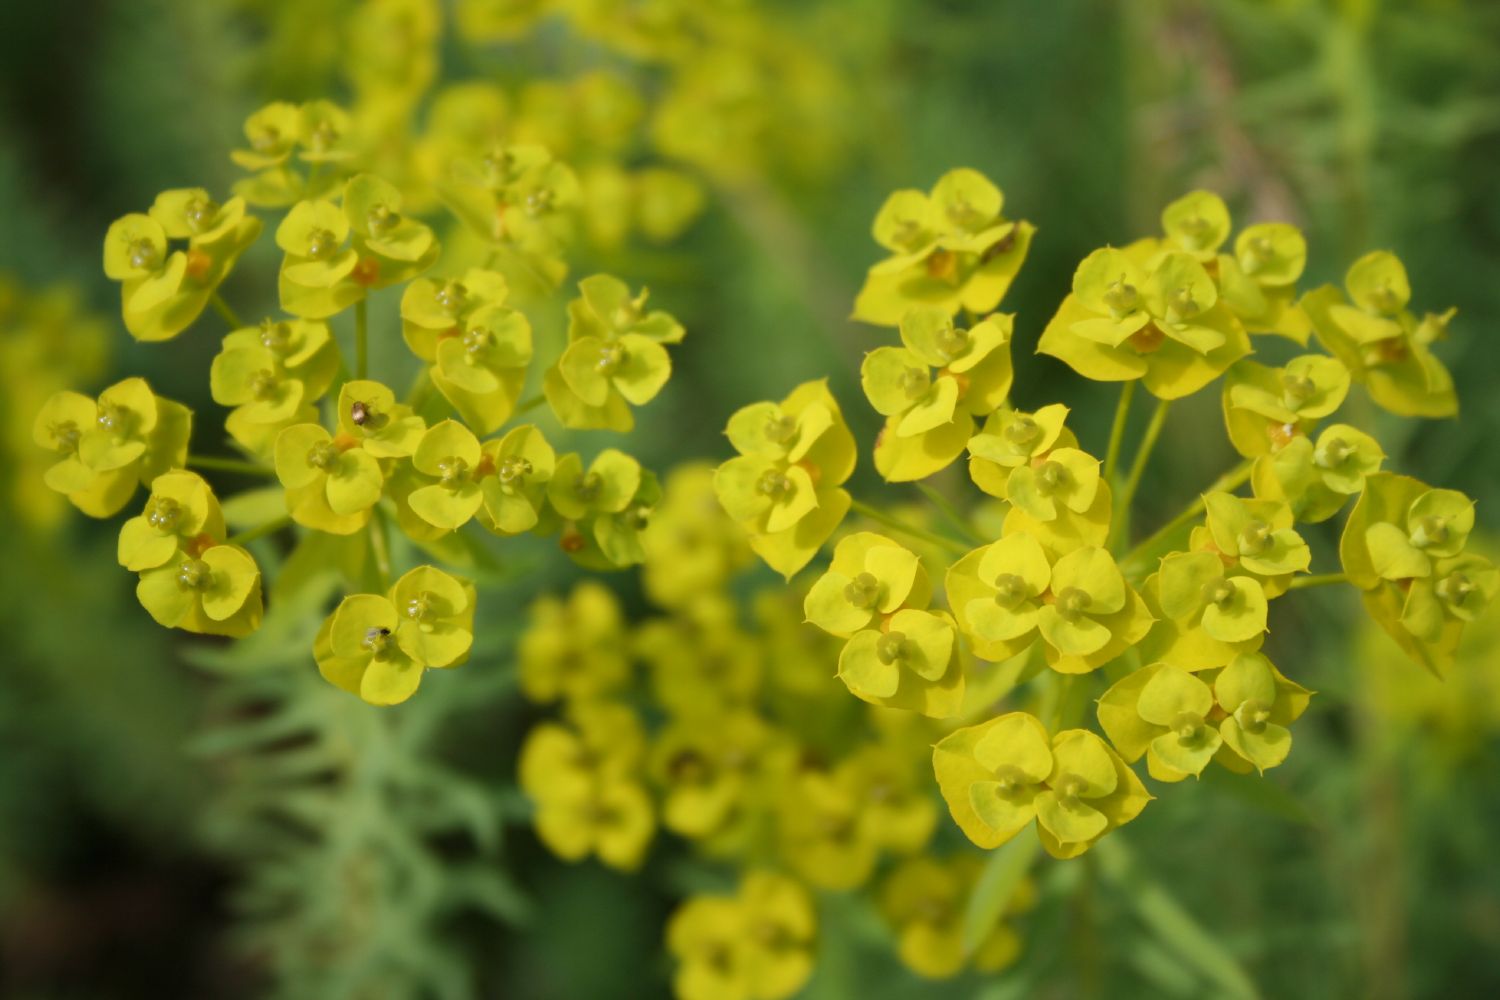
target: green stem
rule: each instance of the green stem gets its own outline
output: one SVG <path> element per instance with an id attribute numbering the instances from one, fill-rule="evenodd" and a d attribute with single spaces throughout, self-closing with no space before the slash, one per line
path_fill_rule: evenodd
<path id="1" fill-rule="evenodd" d="M 1349 582 L 1346 574 L 1342 572 L 1331 573 L 1317 574 L 1294 577 L 1288 585 L 1288 589 L 1301 589 Z"/>
<path id="2" fill-rule="evenodd" d="M 949 499 L 939 491 L 925 483 L 917 482 L 916 486 L 938 509 L 950 524 L 961 536 L 977 545 L 986 544 L 986 540 L 968 521 Z"/>
<path id="3" fill-rule="evenodd" d="M 274 534 L 290 526 L 292 522 L 291 516 L 282 516 L 237 534 L 228 537 L 226 541 L 229 544 L 244 545 L 250 542 L 269 535 Z"/>
<path id="4" fill-rule="evenodd" d="M 1115 516 L 1109 539 L 1112 546 L 1121 527 L 1128 518 L 1128 513 L 1152 453 L 1162 430 L 1171 403 L 1164 399 L 1159 401 L 1148 423 L 1125 484 L 1119 496 L 1115 498 L 1114 505 Z"/>
<path id="5" fill-rule="evenodd" d="M 229 326 L 233 330 L 241 329 L 244 325 L 233 310 L 216 290 L 210 297 L 210 304 Z"/>
<path id="6" fill-rule="evenodd" d="M 388 588 L 391 583 L 391 563 L 385 513 L 377 506 L 369 525 L 371 548 L 381 588 Z"/>
<path id="7" fill-rule="evenodd" d="M 424 365 L 418 372 L 407 395 L 407 405 L 414 411 L 420 411 L 422 407 L 431 396 L 434 386 L 430 375 L 431 367 Z"/>
<path id="8" fill-rule="evenodd" d="M 540 393 L 519 403 L 512 412 L 512 416 L 518 416 L 528 412 L 541 406 L 546 403 L 545 395 Z"/>
<path id="9" fill-rule="evenodd" d="M 368 306 L 367 299 L 362 298 L 355 304 L 355 353 L 356 357 L 355 374 L 355 379 L 366 379 L 368 370 Z"/>
<path id="10" fill-rule="evenodd" d="M 1112 484 L 1117 469 L 1120 451 L 1136 384 L 1135 380 L 1128 380 L 1123 383 L 1109 437 L 1103 475 L 1106 481 Z"/>
<path id="11" fill-rule="evenodd" d="M 1138 863 L 1126 836 L 1118 832 L 1101 840 L 1093 850 L 1102 876 L 1113 887 L 1121 904 L 1134 908 L 1136 915 L 1160 945 L 1199 975 L 1213 983 L 1212 995 L 1232 1000 L 1257 1000 L 1261 995 L 1255 983 L 1233 953 L 1185 907 L 1173 896 L 1167 885 L 1153 878 Z"/>
<path id="12" fill-rule="evenodd" d="M 907 523 L 856 499 L 850 506 L 853 511 L 865 517 L 883 524 L 894 530 L 944 548 L 957 554 L 967 554 L 968 548 L 956 540 Z"/>
<path id="13" fill-rule="evenodd" d="M 1122 565 L 1127 564 L 1144 553 L 1148 552 L 1168 536 L 1196 518 L 1206 508 L 1202 493 L 1180 513 L 1145 540 L 1132 548 L 1121 561 Z M 1253 468 L 1253 462 L 1247 459 L 1221 476 L 1205 490 L 1204 494 L 1214 492 L 1231 492 L 1244 483 L 1249 477 Z"/>
<path id="14" fill-rule="evenodd" d="M 246 475 L 275 477 L 274 469 L 258 463 L 243 460 L 194 455 L 189 455 L 186 464 L 190 467 L 208 470 L 230 472 Z"/>

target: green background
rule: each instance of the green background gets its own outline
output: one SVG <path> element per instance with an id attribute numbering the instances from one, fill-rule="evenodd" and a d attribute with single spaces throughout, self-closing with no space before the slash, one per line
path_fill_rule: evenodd
<path id="1" fill-rule="evenodd" d="M 1084 444 L 1103 442 L 1115 394 L 1030 351 L 1086 252 L 1155 231 L 1161 205 L 1194 186 L 1222 191 L 1238 219 L 1286 218 L 1304 227 L 1312 249 L 1305 286 L 1340 280 L 1346 263 L 1370 248 L 1394 249 L 1408 265 L 1418 310 L 1460 306 L 1441 356 L 1455 372 L 1462 419 L 1424 424 L 1369 414 L 1395 469 L 1475 495 L 1484 525 L 1499 507 L 1500 326 L 1500 5 L 1484 2 L 1344 3 L 828 0 L 766 7 L 832 61 L 848 89 L 840 156 L 813 175 L 771 175 L 746 188 L 711 183 L 710 210 L 679 244 L 610 263 L 688 326 L 671 385 L 644 413 L 630 448 L 654 469 L 726 452 L 718 430 L 733 408 L 826 374 L 863 443 L 878 429 L 858 390 L 858 358 L 885 336 L 843 318 L 876 249 L 868 223 L 890 189 L 927 186 L 949 166 L 976 166 L 1005 188 L 1007 211 L 1040 227 L 1030 258 L 1004 305 L 1016 314 L 1017 406 L 1068 401 Z M 305 919 L 246 921 L 245 867 L 276 831 L 262 829 L 249 794 L 267 763 L 213 742 L 216 724 L 266 696 L 223 678 L 236 667 L 150 625 L 113 560 L 113 525 L 72 518 L 57 538 L 0 529 L 0 997 L 220 997 L 309 994 L 299 966 L 334 944 L 310 938 Z M 1127 831 L 1144 865 L 1271 997 L 1483 996 L 1500 994 L 1500 767 L 1496 637 L 1472 642 L 1464 679 L 1445 695 L 1366 632 L 1353 597 L 1317 591 L 1267 641 L 1272 658 L 1321 695 L 1297 730 L 1297 753 L 1258 790 L 1220 783 L 1176 789 Z M 117 292 L 99 271 L 99 242 L 110 221 L 173 186 L 228 187 L 242 118 L 266 99 L 340 95 L 335 71 L 313 55 L 354 5 L 336 1 L 67 0 L 0 5 L 0 269 L 34 286 L 67 281 L 118 330 Z M 672 847 L 659 847 L 638 878 L 551 861 L 516 814 L 513 754 L 531 714 L 504 684 L 477 677 L 418 702 L 395 736 L 369 737 L 364 708 L 320 689 L 310 658 L 285 666 L 327 736 L 439 761 L 492 836 L 508 879 L 491 887 L 493 917 L 452 918 L 418 961 L 440 968 L 450 996 L 622 998 L 663 995 L 670 969 L 660 947 L 660 925 L 694 874 Z M 1194 928 L 1164 934 L 1134 899 L 1098 887 L 1088 866 L 1054 880 L 1025 933 L 1032 948 L 1015 975 L 933 987 L 898 968 L 866 913 L 848 901 L 827 903 L 823 960 L 809 997 L 1209 996 L 1191 962 Z M 1142 491 L 1141 520 L 1163 519 L 1232 460 L 1212 391 L 1177 408 Z M 139 346 L 117 331 L 113 366 L 206 413 L 211 336 Z M 444 77 L 588 67 L 593 50 L 551 37 L 503 57 L 444 43 Z M 224 290 L 243 313 L 267 310 L 275 257 L 263 244 Z M 573 576 L 547 561 L 501 595 L 512 606 Z M 396 362 L 394 301 L 375 300 L 375 364 Z M 322 886 L 353 876 L 317 856 L 289 869 Z M 877 484 L 863 459 L 855 492 L 894 503 L 917 494 Z M 1441 714 L 1387 711 L 1401 701 L 1446 704 Z M 1331 534 L 1313 532 L 1315 558 L 1331 559 Z M 1370 678 L 1405 671 L 1392 693 Z"/>

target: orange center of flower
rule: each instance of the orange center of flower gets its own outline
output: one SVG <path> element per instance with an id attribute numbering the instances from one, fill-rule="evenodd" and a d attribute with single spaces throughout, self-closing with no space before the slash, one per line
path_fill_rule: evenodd
<path id="1" fill-rule="evenodd" d="M 211 269 L 213 265 L 213 259 L 211 255 L 202 249 L 194 248 L 188 251 L 186 257 L 186 275 L 196 281 L 202 281 Z"/>
<path id="2" fill-rule="evenodd" d="M 1165 340 L 1165 334 L 1154 324 L 1149 324 L 1130 336 L 1126 342 L 1138 353 L 1145 354 L 1154 352 L 1160 348 Z"/>
<path id="3" fill-rule="evenodd" d="M 1292 441 L 1299 433 L 1297 424 L 1291 423 L 1270 422 L 1267 426 L 1267 435 L 1271 443 L 1273 450 L 1280 450 Z"/>
<path id="4" fill-rule="evenodd" d="M 207 550 L 220 543 L 208 533 L 200 533 L 187 543 L 187 552 L 195 559 L 199 557 Z"/>
<path id="5" fill-rule="evenodd" d="M 370 287 L 379 279 L 380 271 L 380 263 L 375 257 L 364 257 L 359 260 L 351 274 L 352 279 L 357 283 L 366 287 Z"/>

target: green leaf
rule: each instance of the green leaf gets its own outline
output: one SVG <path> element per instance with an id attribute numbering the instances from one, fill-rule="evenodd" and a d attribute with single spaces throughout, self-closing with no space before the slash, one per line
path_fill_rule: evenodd
<path id="1" fill-rule="evenodd" d="M 1102 874 L 1119 892 L 1119 897 L 1133 907 L 1138 917 L 1162 945 L 1216 986 L 1216 997 L 1253 1000 L 1262 996 L 1254 982 L 1235 956 L 1176 899 L 1167 888 L 1141 869 L 1126 841 L 1116 836 L 1102 840 L 1093 848 Z"/>
<path id="2" fill-rule="evenodd" d="M 972 954 L 989 936 L 998 924 L 1020 883 L 1030 870 L 1040 847 L 1039 839 L 1032 836 L 1017 836 L 990 854 L 969 898 L 964 917 L 963 941 L 966 954 Z"/>

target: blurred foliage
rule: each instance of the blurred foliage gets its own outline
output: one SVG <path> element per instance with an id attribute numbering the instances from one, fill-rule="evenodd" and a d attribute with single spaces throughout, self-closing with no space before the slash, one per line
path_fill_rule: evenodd
<path id="1" fill-rule="evenodd" d="M 1475 0 L 1176 0 L 959 3 L 865 2 L 759 5 L 792 46 L 758 71 L 793 79 L 805 103 L 763 108 L 713 143 L 694 133 L 744 96 L 729 87 L 755 50 L 726 43 L 675 98 L 686 137 L 665 145 L 708 191 L 704 215 L 679 243 L 599 257 L 633 284 L 650 283 L 690 330 L 670 386 L 640 420 L 640 459 L 655 466 L 724 453 L 719 429 L 735 407 L 831 371 L 836 396 L 856 399 L 858 360 L 872 339 L 845 318 L 869 254 L 868 220 L 889 189 L 927 184 L 955 163 L 982 167 L 1040 232 L 1011 295 L 1018 352 L 1026 353 L 1087 250 L 1152 228 L 1161 204 L 1194 185 L 1222 190 L 1240 218 L 1288 218 L 1310 233 L 1310 281 L 1338 280 L 1337 263 L 1376 246 L 1397 249 L 1427 300 L 1462 304 L 1445 354 L 1465 409 L 1458 423 L 1420 425 L 1372 415 L 1395 465 L 1491 502 L 1500 474 L 1494 328 L 1500 321 L 1500 209 L 1491 183 L 1500 149 L 1500 7 Z M 314 575 L 261 637 L 234 650 L 179 642 L 137 614 L 104 525 L 57 524 L 26 497 L 24 450 L 7 442 L 0 584 L 7 649 L 0 742 L 0 993 L 22 997 L 139 996 L 338 996 L 665 996 L 670 973 L 659 947 L 668 912 L 705 877 L 669 847 L 652 854 L 639 878 L 554 861 L 538 846 L 513 783 L 519 742 L 534 712 L 516 697 L 505 628 L 467 671 L 397 714 L 372 714 L 322 683 L 302 654 L 327 594 Z M 1315 613 L 1275 623 L 1267 651 L 1293 653 L 1319 698 L 1298 731 L 1299 751 L 1274 779 L 1254 785 L 1223 776 L 1142 816 L 1129 830 L 1130 853 L 1056 868 L 1024 926 L 1031 948 L 1008 976 L 933 986 L 903 970 L 878 915 L 847 897 L 822 899 L 818 970 L 805 997 L 1229 996 L 1249 979 L 1261 996 L 1488 996 L 1500 990 L 1500 873 L 1490 857 L 1500 812 L 1494 632 L 1476 630 L 1446 687 L 1406 665 L 1345 594 L 1312 593 Z M 349 0 L 67 0 L 0 6 L 0 270 L 41 293 L 0 291 L 0 411 L 25 414 L 47 378 L 93 390 L 130 371 L 203 410 L 207 338 L 168 356 L 112 336 L 108 366 L 81 310 L 114 316 L 116 291 L 98 273 L 98 246 L 109 221 L 173 185 L 227 186 L 240 121 L 266 99 L 351 98 L 346 57 L 372 11 Z M 450 28 L 461 8 L 524 8 L 526 3 L 447 3 L 432 73 L 508 82 L 613 68 L 656 96 L 669 85 L 653 52 L 623 52 L 549 18 L 530 39 L 465 40 Z M 1214 399 L 1202 398 L 1169 428 L 1144 502 L 1161 516 L 1229 460 Z M 486 583 L 487 611 L 513 627 L 530 595 L 568 582 L 528 564 L 529 575 Z M 1022 407 L 1050 401 L 1072 375 L 1038 358 L 1013 393 Z M 1080 436 L 1104 437 L 1114 393 L 1092 386 L 1092 404 L 1074 407 Z M 226 292 L 269 286 L 275 260 L 260 252 Z M 851 406 L 857 436 L 873 439 L 876 416 Z M 623 581 L 628 611 L 645 601 Z"/>

